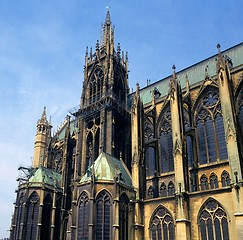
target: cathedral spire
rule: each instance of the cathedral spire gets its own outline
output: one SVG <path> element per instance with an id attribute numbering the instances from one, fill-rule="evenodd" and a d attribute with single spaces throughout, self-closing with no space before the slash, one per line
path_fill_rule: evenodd
<path id="1" fill-rule="evenodd" d="M 51 126 L 49 122 L 47 120 L 46 112 L 46 108 L 45 106 L 41 116 L 41 117 L 37 122 L 37 128 L 35 141 L 34 152 L 33 167 L 36 168 L 40 166 L 44 166 L 46 164 L 47 154 L 47 150 L 48 140 L 50 139 L 51 135 Z"/>

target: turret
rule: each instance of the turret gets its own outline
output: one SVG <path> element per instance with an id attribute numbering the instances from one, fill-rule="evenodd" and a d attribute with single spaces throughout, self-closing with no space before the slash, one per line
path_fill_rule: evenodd
<path id="1" fill-rule="evenodd" d="M 47 120 L 46 115 L 46 108 L 45 106 L 41 117 L 37 122 L 37 127 L 35 139 L 34 152 L 34 156 L 32 166 L 33 168 L 37 168 L 40 166 L 47 166 L 48 148 L 48 144 L 51 137 L 51 130 L 52 126 L 50 124 Z"/>

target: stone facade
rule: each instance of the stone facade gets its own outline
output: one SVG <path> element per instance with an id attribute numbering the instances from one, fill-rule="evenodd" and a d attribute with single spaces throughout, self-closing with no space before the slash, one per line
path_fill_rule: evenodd
<path id="1" fill-rule="evenodd" d="M 135 93 L 129 93 L 128 78 L 128 55 L 122 52 L 119 43 L 115 51 L 114 42 L 114 31 L 108 10 L 102 30 L 101 41 L 96 43 L 95 51 L 86 49 L 84 79 L 80 105 L 72 111 L 72 116 L 67 116 L 63 125 L 52 137 L 50 124 L 46 117 L 46 108 L 37 124 L 36 137 L 33 164 L 31 168 L 20 168 L 27 173 L 25 178 L 20 178 L 11 229 L 11 240 L 32 239 L 102 240 L 106 239 L 139 240 L 145 239 L 160 240 L 180 240 L 243 239 L 243 185 L 242 174 L 243 128 L 243 43 L 222 52 L 218 44 L 218 54 L 179 72 L 173 66 L 171 76 L 140 89 L 138 83 Z"/>

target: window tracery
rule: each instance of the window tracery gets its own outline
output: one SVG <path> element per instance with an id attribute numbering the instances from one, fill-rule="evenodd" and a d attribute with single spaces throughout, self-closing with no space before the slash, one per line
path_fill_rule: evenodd
<path id="1" fill-rule="evenodd" d="M 154 194 L 154 187 L 153 186 L 149 186 L 147 193 L 147 198 L 149 199 L 153 198 Z"/>
<path id="2" fill-rule="evenodd" d="M 88 233 L 89 215 L 89 199 L 87 193 L 83 192 L 80 197 L 79 203 L 78 214 L 78 240 L 88 240 Z"/>
<path id="3" fill-rule="evenodd" d="M 150 227 L 151 239 L 154 240 L 173 240 L 175 239 L 174 230 L 174 224 L 172 216 L 168 210 L 165 207 L 161 206 L 155 211 L 155 212 L 152 217 L 150 223 Z"/>
<path id="4" fill-rule="evenodd" d="M 162 197 L 166 197 L 167 195 L 167 191 L 166 184 L 163 182 L 162 181 L 160 188 L 160 196 Z"/>
<path id="5" fill-rule="evenodd" d="M 174 166 L 173 147 L 172 135 L 171 118 L 171 113 L 169 109 L 167 109 L 167 110 L 163 112 L 163 118 L 161 121 L 159 132 L 160 132 L 160 141 L 161 157 L 160 155 L 161 161 L 161 165 L 160 169 L 162 173 L 172 171 L 174 171 Z"/>
<path id="6" fill-rule="evenodd" d="M 201 190 L 204 191 L 204 190 L 208 190 L 209 188 L 208 179 L 205 174 L 203 174 L 200 179 Z"/>
<path id="7" fill-rule="evenodd" d="M 92 103 L 100 99 L 102 91 L 103 82 L 104 80 L 104 75 L 103 70 L 99 67 L 97 67 L 92 74 L 90 80 L 89 87 L 90 103 Z"/>
<path id="8" fill-rule="evenodd" d="M 120 238 L 118 239 L 127 240 L 128 240 L 128 218 L 129 218 L 128 214 L 128 210 L 129 200 L 126 194 L 124 193 L 123 193 L 120 198 L 119 209 L 119 220 L 120 232 L 119 230 Z"/>
<path id="9" fill-rule="evenodd" d="M 168 185 L 168 196 L 173 196 L 175 193 L 175 187 L 173 182 L 171 180 Z"/>
<path id="10" fill-rule="evenodd" d="M 204 240 L 228 240 L 229 238 L 228 225 L 228 221 L 227 216 L 224 210 L 218 202 L 212 199 L 209 199 L 204 205 L 199 213 L 199 224 L 201 239 Z"/>
<path id="11" fill-rule="evenodd" d="M 225 187 L 230 186 L 230 176 L 228 172 L 224 170 L 221 175 L 221 179 L 222 187 Z"/>
<path id="12" fill-rule="evenodd" d="M 38 217 L 39 213 L 39 208 L 40 200 L 38 194 L 35 192 L 33 192 L 30 196 L 27 202 L 27 213 L 26 218 L 25 235 L 25 239 L 35 239 L 37 234 Z"/>
<path id="13" fill-rule="evenodd" d="M 215 162 L 219 160 L 224 160 L 228 158 L 227 153 L 227 149 L 225 140 L 225 136 L 223 120 L 221 112 L 221 108 L 218 91 L 212 88 L 207 91 L 200 101 L 197 108 L 196 115 L 196 127 L 198 146 L 198 152 L 200 164 L 204 164 L 212 162 Z"/>
<path id="14" fill-rule="evenodd" d="M 145 132 L 144 130 L 145 141 L 147 141 L 148 143 L 149 140 L 154 138 L 154 134 L 153 125 L 152 121 L 150 119 L 146 118 L 145 121 Z"/>
<path id="15" fill-rule="evenodd" d="M 216 174 L 212 173 L 210 176 L 210 187 L 211 189 L 215 189 L 218 188 L 218 179 Z"/>
<path id="16" fill-rule="evenodd" d="M 109 240 L 110 238 L 111 217 L 111 199 L 109 195 L 106 191 L 102 191 L 98 196 L 96 200 L 96 239 L 99 240 Z"/>

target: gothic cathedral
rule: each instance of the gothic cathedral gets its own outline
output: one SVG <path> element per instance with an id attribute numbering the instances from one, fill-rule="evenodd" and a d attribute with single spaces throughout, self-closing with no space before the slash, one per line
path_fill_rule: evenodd
<path id="1" fill-rule="evenodd" d="M 25 172 L 24 177 L 19 178 L 14 214 L 12 219 L 10 240 L 17 240 L 199 240 L 243 240 L 243 71 L 243 43 L 222 52 L 219 44 L 217 54 L 179 72 L 173 66 L 171 76 L 140 89 L 138 84 L 135 92 L 130 93 L 128 83 L 128 54 L 121 51 L 120 45 L 114 46 L 114 29 L 111 23 L 109 10 L 107 10 L 106 19 L 102 29 L 101 40 L 96 42 L 95 50 L 86 50 L 83 86 L 79 107 L 73 110 L 56 133 L 52 134 L 52 127 L 46 116 L 46 108 L 37 123 L 33 162 L 30 168 L 20 167 L 21 171 Z"/>

